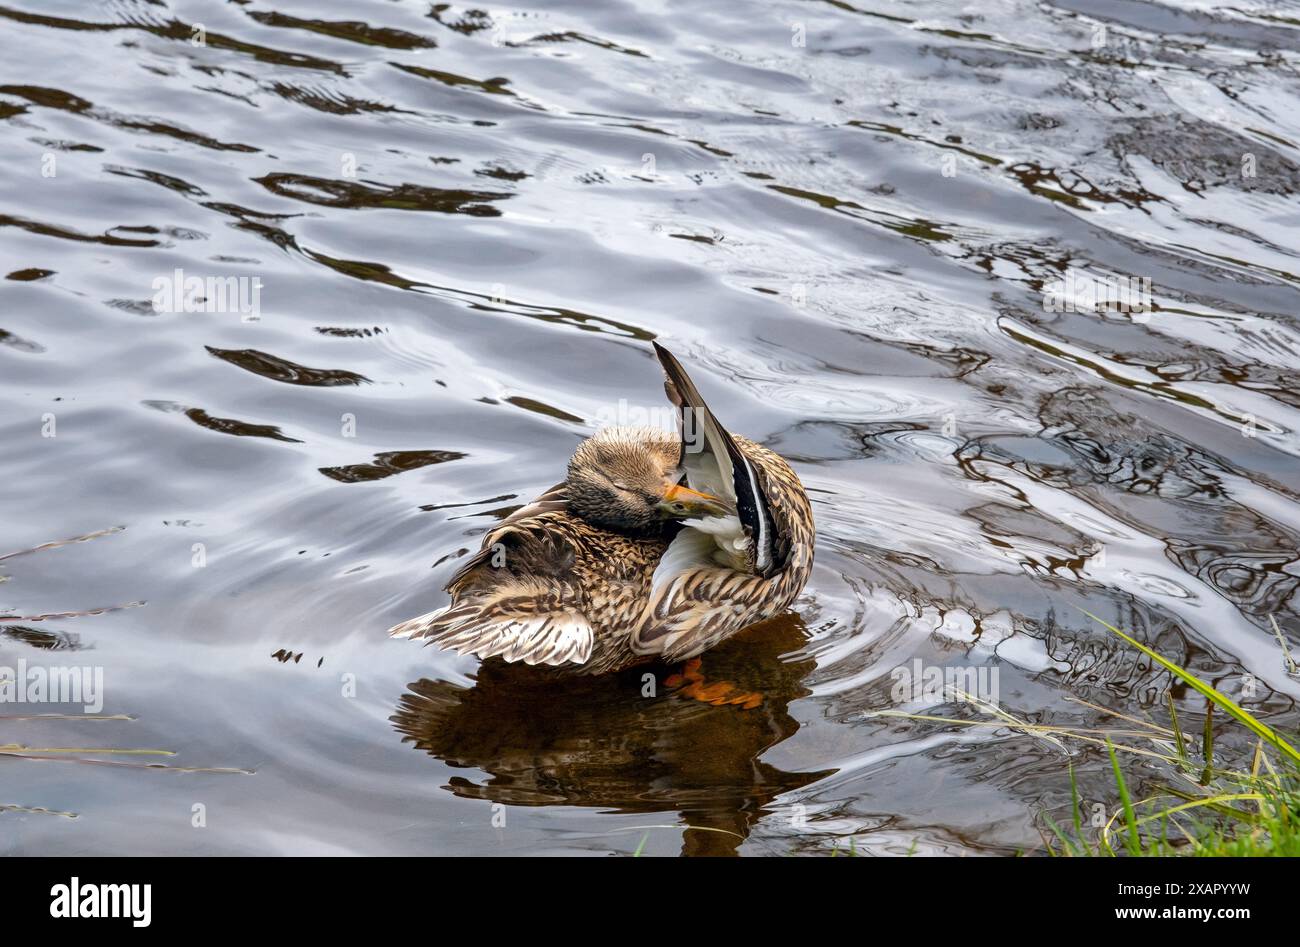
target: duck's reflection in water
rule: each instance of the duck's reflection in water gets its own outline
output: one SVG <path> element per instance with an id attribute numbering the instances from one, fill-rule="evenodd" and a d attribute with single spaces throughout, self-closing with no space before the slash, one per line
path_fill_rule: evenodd
<path id="1" fill-rule="evenodd" d="M 677 812 L 685 825 L 683 855 L 734 855 L 765 807 L 778 796 L 828 775 L 832 772 L 788 773 L 761 762 L 760 755 L 799 729 L 787 710 L 790 702 L 809 693 L 800 682 L 814 667 L 813 659 L 783 662 L 780 657 L 800 648 L 808 635 L 799 617 L 788 614 L 751 628 L 685 666 L 648 665 L 611 676 L 541 680 L 536 670 L 493 662 L 483 663 L 471 688 L 425 679 L 410 686 L 391 721 L 415 746 L 454 766 L 485 771 L 486 777 L 454 777 L 446 788 L 460 796 L 522 806 L 568 805 L 603 808 L 622 813 Z M 654 696 L 648 696 L 647 675 L 653 675 Z"/>

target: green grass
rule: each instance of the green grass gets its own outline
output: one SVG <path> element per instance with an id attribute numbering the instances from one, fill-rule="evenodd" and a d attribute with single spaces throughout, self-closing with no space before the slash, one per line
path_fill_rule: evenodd
<path id="1" fill-rule="evenodd" d="M 1071 831 L 1063 830 L 1050 816 L 1044 815 L 1054 838 L 1047 846 L 1052 854 L 1077 857 L 1118 856 L 1117 846 L 1131 857 L 1182 855 L 1211 856 L 1300 856 L 1300 752 L 1287 739 L 1221 692 L 1098 617 L 1085 613 L 1164 667 L 1208 701 L 1198 760 L 1193 758 L 1191 742 L 1184 735 L 1170 697 L 1170 730 L 1150 723 L 1150 738 L 1160 747 L 1172 743 L 1173 755 L 1122 746 L 1125 751 L 1163 760 L 1180 786 L 1159 785 L 1153 795 L 1134 801 L 1110 737 L 1105 739 L 1119 803 L 1106 823 L 1090 835 L 1083 823 L 1076 777 L 1070 766 L 1071 806 Z M 1215 708 L 1257 737 L 1248 769 L 1233 769 L 1216 762 L 1213 723 Z"/>
<path id="2" fill-rule="evenodd" d="M 1135 857 L 1157 857 L 1179 855 L 1222 857 L 1267 856 L 1300 857 L 1300 777 L 1291 773 L 1279 778 L 1267 773 L 1244 780 L 1239 792 L 1211 792 L 1173 804 L 1182 795 L 1172 791 L 1133 803 L 1112 749 L 1111 760 L 1121 804 L 1091 842 L 1081 823 L 1079 795 L 1071 766 L 1073 833 L 1067 832 L 1045 815 L 1056 842 L 1048 848 L 1053 855 L 1086 857 L 1118 855 L 1114 838 L 1118 822 L 1124 854 Z"/>

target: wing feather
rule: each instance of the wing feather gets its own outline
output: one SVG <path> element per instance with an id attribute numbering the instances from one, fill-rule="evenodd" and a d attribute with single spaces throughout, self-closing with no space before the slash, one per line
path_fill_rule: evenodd
<path id="1" fill-rule="evenodd" d="M 668 350 L 655 342 L 654 347 L 666 375 L 665 392 L 679 410 L 679 428 L 682 438 L 681 465 L 686 471 L 688 484 L 694 489 L 710 492 L 735 501 L 743 534 L 749 541 L 750 571 L 768 576 L 779 567 L 776 555 L 776 540 L 769 500 L 751 463 L 734 439 L 716 419 L 681 364 Z"/>

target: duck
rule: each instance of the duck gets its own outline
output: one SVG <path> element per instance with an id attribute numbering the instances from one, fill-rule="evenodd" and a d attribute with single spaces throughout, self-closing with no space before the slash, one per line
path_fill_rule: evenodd
<path id="1" fill-rule="evenodd" d="M 602 675 L 653 662 L 687 662 L 748 627 L 785 613 L 800 595 L 811 573 L 815 532 L 811 504 L 799 477 L 783 457 L 753 440 L 730 434 L 713 415 L 680 361 L 656 341 L 653 348 L 665 375 L 664 390 L 676 410 L 676 432 L 649 426 L 607 426 L 579 444 L 568 463 L 565 479 L 507 517 L 484 535 L 480 549 L 461 564 L 445 587 L 450 603 L 391 628 L 388 633 L 466 655 L 565 674 Z"/>

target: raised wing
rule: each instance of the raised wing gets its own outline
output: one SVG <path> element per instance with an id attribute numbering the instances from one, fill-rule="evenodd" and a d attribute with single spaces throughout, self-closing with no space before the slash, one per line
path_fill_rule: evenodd
<path id="1" fill-rule="evenodd" d="M 730 524 L 722 517 L 687 522 L 687 526 L 712 534 L 719 548 L 732 555 L 732 564 L 747 572 L 767 577 L 780 568 L 777 551 L 781 547 L 769 500 L 751 463 L 734 439 L 715 418 L 681 364 L 667 349 L 655 342 L 654 347 L 666 375 L 665 389 L 669 398 L 678 408 L 682 443 L 681 462 L 690 488 L 735 502 L 738 524 Z"/>

